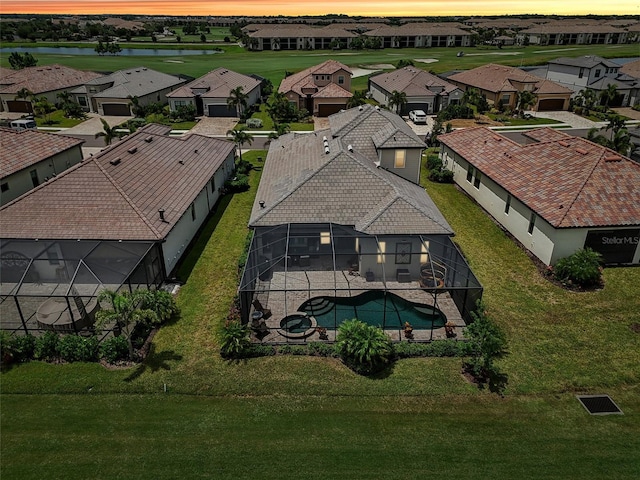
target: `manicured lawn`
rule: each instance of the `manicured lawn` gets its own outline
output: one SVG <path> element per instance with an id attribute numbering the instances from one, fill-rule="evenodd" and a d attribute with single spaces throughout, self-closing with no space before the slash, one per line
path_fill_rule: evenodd
<path id="1" fill-rule="evenodd" d="M 86 120 L 81 119 L 77 119 L 65 118 L 63 110 L 56 110 L 49 114 L 44 117 L 35 117 L 35 120 L 38 127 L 52 127 L 69 128 L 77 125 L 81 123 Z"/>
<path id="2" fill-rule="evenodd" d="M 178 273 L 185 282 L 178 297 L 182 317 L 158 332 L 148 361 L 136 368 L 110 371 L 97 364 L 50 365 L 38 362 L 15 366 L 1 375 L 2 473 L 8 478 L 175 478 L 176 471 L 186 478 L 420 478 L 436 475 L 440 478 L 637 478 L 640 473 L 640 336 L 629 327 L 640 322 L 640 268 L 605 269 L 605 289 L 575 294 L 555 287 L 540 276 L 528 257 L 469 199 L 452 186 L 422 182 L 457 234 L 455 239 L 483 285 L 489 314 L 506 330 L 510 351 L 499 367 L 510 377 L 505 399 L 477 389 L 460 375 L 460 359 L 406 359 L 375 378 L 359 377 L 335 359 L 287 356 L 260 358 L 237 362 L 222 361 L 218 353 L 218 334 L 237 288 L 237 262 L 248 231 L 247 223 L 261 171 L 251 172 L 251 191 L 223 198 Z M 590 417 L 573 397 L 577 393 L 609 393 L 626 414 L 622 416 Z M 253 151 L 242 156 L 256 164 L 265 151 Z"/>
<path id="3" fill-rule="evenodd" d="M 248 130 L 257 131 L 274 131 L 274 124 L 272 119 L 267 112 L 265 104 L 261 104 L 259 111 L 252 114 L 251 118 L 257 118 L 262 120 L 263 127 L 258 129 L 251 128 Z M 292 131 L 314 131 L 314 125 L 313 120 L 309 122 L 293 122 L 288 125 Z M 248 128 L 245 123 L 238 123 L 234 129 Z"/>
<path id="4" fill-rule="evenodd" d="M 558 124 L 563 122 L 547 118 L 539 117 L 534 117 L 526 119 L 524 118 L 509 116 L 501 114 L 491 113 L 487 113 L 487 116 L 493 120 L 502 122 L 506 126 L 529 126 L 553 124 Z"/>

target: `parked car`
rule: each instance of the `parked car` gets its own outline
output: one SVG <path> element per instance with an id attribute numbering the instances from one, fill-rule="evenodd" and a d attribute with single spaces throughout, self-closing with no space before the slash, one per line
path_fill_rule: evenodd
<path id="1" fill-rule="evenodd" d="M 16 120 L 12 120 L 9 125 L 13 129 L 19 131 L 29 129 L 36 129 L 37 127 L 36 122 L 32 119 L 20 119 Z"/>
<path id="2" fill-rule="evenodd" d="M 410 120 L 417 124 L 419 123 L 426 124 L 427 122 L 427 116 L 425 112 L 421 110 L 413 110 L 409 112 L 409 116 Z"/>

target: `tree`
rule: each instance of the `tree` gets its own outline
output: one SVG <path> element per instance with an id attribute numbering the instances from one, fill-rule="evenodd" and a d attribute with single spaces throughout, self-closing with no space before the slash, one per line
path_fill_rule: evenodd
<path id="1" fill-rule="evenodd" d="M 38 61 L 28 52 L 23 54 L 16 52 L 11 52 L 8 59 L 12 69 L 17 70 L 23 69 L 29 67 L 36 66 Z"/>
<path id="2" fill-rule="evenodd" d="M 34 95 L 28 88 L 24 87 L 23 86 L 16 94 L 15 99 L 17 100 L 21 99 L 24 100 L 28 100 L 33 99 Z"/>
<path id="3" fill-rule="evenodd" d="M 205 34 L 201 34 L 200 36 L 200 40 L 203 44 L 204 43 L 206 42 L 206 38 Z"/>
<path id="4" fill-rule="evenodd" d="M 42 96 L 35 99 L 35 102 L 33 104 L 34 113 L 38 116 L 42 116 L 47 124 L 51 123 L 49 118 L 49 114 L 55 110 L 55 105 L 49 102 L 46 96 Z"/>
<path id="5" fill-rule="evenodd" d="M 388 103 L 389 107 L 394 109 L 396 114 L 400 114 L 402 110 L 408 103 L 407 98 L 405 93 L 394 90 L 391 94 Z"/>
<path id="6" fill-rule="evenodd" d="M 390 339 L 382 329 L 365 323 L 355 318 L 345 321 L 340 325 L 336 339 L 336 349 L 346 365 L 358 373 L 366 375 L 378 372 L 385 368 L 393 358 L 393 346 Z"/>
<path id="7" fill-rule="evenodd" d="M 108 123 L 104 119 L 100 118 L 103 125 L 103 131 L 95 134 L 95 138 L 104 137 L 105 145 L 110 145 L 115 138 L 119 138 L 123 135 L 117 131 L 116 127 L 110 127 Z"/>
<path id="8" fill-rule="evenodd" d="M 606 89 L 601 91 L 600 96 L 600 103 L 608 108 L 610 103 L 616 99 L 617 95 L 617 86 L 613 84 L 607 84 Z"/>
<path id="9" fill-rule="evenodd" d="M 366 103 L 366 94 L 367 94 L 366 90 L 356 90 L 353 95 L 347 102 L 347 105 L 346 103 L 347 108 L 351 108 L 362 105 Z"/>
<path id="10" fill-rule="evenodd" d="M 396 64 L 396 69 L 400 69 L 409 66 L 414 66 L 414 62 L 412 60 L 408 59 L 400 59 Z"/>
<path id="11" fill-rule="evenodd" d="M 516 110 L 519 115 L 524 115 L 524 111 L 527 110 L 536 104 L 537 96 L 529 90 L 519 91 L 516 95 Z"/>
<path id="12" fill-rule="evenodd" d="M 579 106 L 583 107 L 583 115 L 588 116 L 596 103 L 597 95 L 594 89 L 585 88 L 587 89 L 580 90 L 576 98 L 576 102 Z"/>
<path id="13" fill-rule="evenodd" d="M 133 96 L 129 95 L 127 98 L 131 101 L 132 112 L 134 116 L 140 118 L 144 118 L 148 112 L 145 106 L 141 105 L 137 96 Z"/>
<path id="14" fill-rule="evenodd" d="M 276 139 L 283 135 L 290 132 L 290 125 L 286 123 L 278 124 L 279 123 L 274 123 L 274 131 L 270 132 L 268 136 L 268 140 Z"/>
<path id="15" fill-rule="evenodd" d="M 241 149 L 242 145 L 247 144 L 251 145 L 253 140 L 253 136 L 244 129 L 240 129 L 236 130 L 227 130 L 227 136 L 231 136 L 234 143 L 238 144 L 238 148 L 240 161 L 242 161 Z"/>
<path id="16" fill-rule="evenodd" d="M 227 100 L 227 105 L 231 108 L 235 108 L 239 116 L 242 117 L 244 112 L 247 107 L 247 102 L 248 96 L 243 90 L 243 86 L 239 86 L 232 89 Z"/>

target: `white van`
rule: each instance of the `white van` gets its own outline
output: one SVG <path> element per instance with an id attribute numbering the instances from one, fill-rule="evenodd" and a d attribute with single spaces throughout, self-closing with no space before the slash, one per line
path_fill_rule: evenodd
<path id="1" fill-rule="evenodd" d="M 19 119 L 10 121 L 10 128 L 19 131 L 29 129 L 36 129 L 37 127 L 35 120 L 31 119 Z"/>

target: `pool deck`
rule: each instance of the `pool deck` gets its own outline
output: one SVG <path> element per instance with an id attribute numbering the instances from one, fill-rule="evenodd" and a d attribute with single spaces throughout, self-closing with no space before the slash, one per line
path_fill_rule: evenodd
<path id="1" fill-rule="evenodd" d="M 448 322 L 454 323 L 455 339 L 463 339 L 463 329 L 466 325 L 448 292 L 444 291 L 428 292 L 421 289 L 418 281 L 405 282 L 389 281 L 368 281 L 363 277 L 348 271 L 305 270 L 291 271 L 285 272 L 274 271 L 271 279 L 257 282 L 255 296 L 265 308 L 271 309 L 272 315 L 265 321 L 270 332 L 260 338 L 252 331 L 252 340 L 264 343 L 300 343 L 320 341 L 319 332 L 313 331 L 310 335 L 294 338 L 286 337 L 280 327 L 280 322 L 284 317 L 296 313 L 301 305 L 311 298 L 322 296 L 353 297 L 370 290 L 387 290 L 411 302 L 435 306 L 443 312 Z M 427 341 L 447 338 L 445 327 L 434 329 L 413 330 L 413 341 Z M 384 329 L 393 341 L 408 341 L 402 329 Z M 336 330 L 327 330 L 328 341 L 335 341 Z"/>

